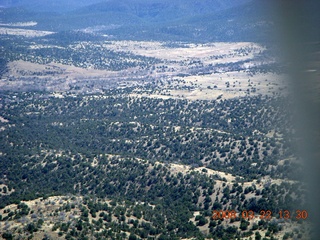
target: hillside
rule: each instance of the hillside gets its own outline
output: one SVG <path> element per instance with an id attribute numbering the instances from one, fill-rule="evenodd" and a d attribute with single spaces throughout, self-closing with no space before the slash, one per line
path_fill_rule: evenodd
<path id="1" fill-rule="evenodd" d="M 173 2 L 166 0 L 135 0 L 137 1 L 122 0 L 117 2 L 113 0 L 92 0 L 88 1 L 80 0 L 76 1 L 72 0 L 64 1 L 60 0 L 56 1 L 45 0 L 40 2 L 35 0 L 25 1 L 27 0 L 6 0 L 1 2 L 1 6 L 8 8 L 11 7 L 24 7 L 30 10 L 36 11 L 55 12 L 67 12 L 81 9 L 81 8 L 94 10 L 99 10 L 101 6 L 106 6 L 111 11 L 121 9 L 122 12 L 125 9 L 130 11 L 145 12 L 149 12 L 156 9 L 159 12 L 164 12 L 168 11 L 168 8 L 175 8 L 180 11 L 182 10 L 181 14 L 185 15 L 195 11 L 201 13 L 214 10 L 218 11 L 233 7 L 252 0 L 242 0 L 238 1 L 232 0 L 208 0 L 195 2 L 188 0 L 178 0 Z"/>
<path id="2" fill-rule="evenodd" d="M 201 1 L 177 0 L 61 1 L 8 0 L 0 2 L 0 115 L 0 239 L 126 239 L 133 240 L 240 239 L 245 240 L 308 239 L 313 218 L 304 182 L 299 180 L 306 174 L 298 156 L 292 110 L 294 104 L 288 96 L 287 67 L 279 63 L 273 44 L 273 31 L 277 20 L 265 13 L 270 5 L 260 0 L 205 0 Z M 308 71 L 317 74 L 316 67 Z"/>
<path id="3" fill-rule="evenodd" d="M 93 33 L 109 35 L 114 39 L 119 39 L 173 41 L 207 42 L 212 41 L 240 41 L 267 42 L 272 40 L 273 23 L 274 19 L 265 11 L 268 5 L 257 0 L 253 1 L 224 1 L 210 0 L 198 2 L 190 1 L 147 1 L 126 1 L 111 1 L 101 2 L 83 7 L 79 3 L 79 8 L 62 13 L 53 11 L 57 8 L 44 5 L 48 7 L 48 12 L 44 12 L 40 11 L 41 7 L 35 7 L 21 8 L 23 4 L 17 4 L 18 8 L 3 8 L 0 19 L 3 23 L 27 21 L 34 21 L 38 24 L 31 29 L 59 32 L 63 31 L 91 29 L 96 29 Z"/>
<path id="4" fill-rule="evenodd" d="M 46 234 L 49 239 L 55 239 L 56 233 L 69 239 L 76 239 L 80 236 L 110 237 L 115 238 L 118 230 L 124 235 L 120 238 L 127 239 L 130 234 L 142 238 L 156 236 L 162 239 L 202 237 L 240 237 L 244 239 L 258 233 L 274 239 L 283 235 L 289 228 L 296 228 L 294 236 L 302 235 L 300 227 L 307 223 L 305 219 L 296 219 L 298 209 L 306 209 L 303 186 L 297 180 L 299 167 L 283 137 L 287 130 L 281 127 L 286 120 L 277 115 L 281 99 L 253 97 L 216 101 L 195 101 L 134 97 L 130 93 L 132 89 L 125 88 L 105 91 L 101 94 L 86 95 L 34 93 L 1 94 L 1 106 L 5 110 L 2 115 L 0 140 L 3 144 L 0 157 L 3 186 L 1 200 L 3 226 L 6 233 L 16 235 L 23 229 L 23 234 L 34 236 Z M 51 199 L 42 210 L 32 206 L 38 197 L 65 196 L 59 205 L 48 208 L 52 203 Z M 217 220 L 212 218 L 212 210 L 235 210 L 238 218 Z M 288 209 L 292 214 L 290 219 L 281 219 L 277 212 Z M 241 212 L 248 210 L 254 211 L 256 218 L 243 219 Z M 261 211 L 267 209 L 273 212 L 271 218 L 261 219 Z M 20 201 L 26 201 L 27 207 Z"/>

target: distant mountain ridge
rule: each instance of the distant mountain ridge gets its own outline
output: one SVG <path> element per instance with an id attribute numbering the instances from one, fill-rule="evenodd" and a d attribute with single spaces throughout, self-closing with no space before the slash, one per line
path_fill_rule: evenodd
<path id="1" fill-rule="evenodd" d="M 114 11 L 116 7 L 120 10 L 126 9 L 131 11 L 138 10 L 142 10 L 142 12 L 151 10 L 154 8 L 159 9 L 159 7 L 165 7 L 161 10 L 166 10 L 167 6 L 171 6 L 179 10 L 183 13 L 198 12 L 199 13 L 211 11 L 214 9 L 218 11 L 236 6 L 253 0 L 198 0 L 194 1 L 190 0 L 176 0 L 172 1 L 168 0 L 120 0 L 117 1 L 113 0 L 92 0 L 88 1 L 84 0 L 66 0 L 68 1 L 60 0 L 40 0 L 0 0 L 0 5 L 7 7 L 23 7 L 29 10 L 35 11 L 58 12 L 66 12 L 80 9 L 87 6 L 92 6 L 88 8 L 102 7 L 102 9 L 109 6 Z"/>
<path id="2" fill-rule="evenodd" d="M 39 24 L 33 28 L 40 30 L 47 30 L 57 32 L 89 29 L 95 34 L 107 35 L 114 39 L 177 41 L 204 42 L 213 41 L 264 41 L 271 35 L 273 18 L 264 12 L 266 1 L 256 0 L 201 0 L 196 1 L 186 0 L 137 0 L 133 1 L 125 0 L 109 0 L 105 1 L 95 0 L 89 2 L 72 0 L 68 1 L 51 1 L 47 0 L 41 1 L 32 0 L 28 2 L 24 0 L 6 0 L 7 4 L 14 7 L 3 10 L 0 21 L 5 22 L 28 21 L 35 21 Z"/>
<path id="3" fill-rule="evenodd" d="M 131 14 L 144 19 L 167 21 L 170 20 L 184 17 L 197 16 L 195 15 L 217 12 L 238 6 L 253 0 L 204 0 L 200 1 L 180 0 L 171 1 L 169 0 L 138 0 L 134 1 L 122 0 L 109 0 L 90 5 L 79 10 L 79 12 L 97 11 L 100 12 L 120 12 L 126 14 Z"/>
<path id="4" fill-rule="evenodd" d="M 65 1 L 59 0 L 53 1 L 55 0 L 4 0 L 0 0 L 0 6 L 7 7 L 7 8 L 12 7 L 22 7 L 27 9 L 28 10 L 36 12 L 40 11 L 43 12 L 65 12 L 73 10 L 92 4 L 102 1 L 100 0 L 92 0 L 88 1 L 84 0 L 69 0 Z"/>

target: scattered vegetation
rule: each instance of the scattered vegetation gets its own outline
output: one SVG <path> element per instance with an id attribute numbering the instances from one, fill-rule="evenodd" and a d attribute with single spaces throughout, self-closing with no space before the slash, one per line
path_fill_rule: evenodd
<path id="1" fill-rule="evenodd" d="M 19 201 L 68 194 L 85 196 L 82 205 L 71 202 L 60 205 L 55 214 L 62 214 L 80 210 L 79 216 L 70 220 L 56 222 L 51 230 L 68 239 L 77 239 L 87 236 L 98 238 L 139 238 L 156 237 L 160 239 L 168 237 L 172 238 L 208 237 L 220 239 L 252 236 L 262 229 L 268 229 L 268 237 L 275 237 L 285 223 L 274 215 L 274 221 L 267 221 L 252 227 L 253 222 L 239 219 L 212 220 L 212 210 L 232 209 L 239 213 L 245 210 L 253 210 L 258 216 L 261 209 L 268 209 L 275 213 L 283 209 L 294 211 L 298 205 L 303 209 L 303 189 L 293 173 L 296 169 L 295 160 L 288 160 L 282 165 L 280 160 L 293 157 L 284 136 L 290 132 L 283 127 L 282 114 L 276 114 L 285 102 L 282 98 L 258 97 L 209 101 L 195 101 L 128 97 L 131 90 L 126 88 L 106 91 L 99 95 L 65 95 L 61 99 L 44 92 L 30 93 L 1 94 L 2 117 L 8 121 L 2 121 L 0 140 L 3 144 L 0 157 L 2 180 L 12 192 L 1 196 L 2 221 L 20 220 L 36 214 L 34 220 L 25 225 L 24 231 L 32 235 L 43 227 L 42 216 L 30 211 L 30 207 Z M 228 178 L 209 172 L 213 170 L 228 173 L 232 178 Z M 6 210 L 6 206 L 13 203 L 18 204 L 16 210 Z M 192 167 L 176 171 L 173 164 Z M 16 234 L 11 227 L 7 234 Z M 201 171 L 195 171 L 199 167 L 206 167 Z M 105 205 L 106 199 L 113 200 Z"/>

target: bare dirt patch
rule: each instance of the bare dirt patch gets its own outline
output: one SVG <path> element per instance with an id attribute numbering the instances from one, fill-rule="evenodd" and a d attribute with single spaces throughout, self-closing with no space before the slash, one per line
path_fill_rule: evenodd
<path id="1" fill-rule="evenodd" d="M 34 30 L 26 29 L 12 28 L 4 27 L 0 27 L 0 35 L 13 35 L 17 36 L 32 37 L 40 37 L 52 34 L 55 32 L 45 31 Z"/>
<path id="2" fill-rule="evenodd" d="M 193 170 L 197 172 L 199 172 L 208 175 L 208 176 L 213 175 L 218 175 L 221 179 L 225 178 L 227 182 L 231 182 L 235 180 L 236 177 L 230 174 L 223 172 L 210 169 L 205 167 L 201 167 L 193 168 L 187 165 L 177 164 L 173 163 L 169 165 L 172 173 L 176 174 L 180 172 L 183 174 L 186 174 Z"/>
<path id="3" fill-rule="evenodd" d="M 25 27 L 36 26 L 37 24 L 38 23 L 34 21 L 30 21 L 28 22 L 17 22 L 11 23 L 13 22 L 9 23 L 0 23 L 0 26 L 18 27 Z"/>
<path id="4" fill-rule="evenodd" d="M 0 122 L 6 123 L 9 122 L 9 121 L 1 116 L 0 117 Z"/>

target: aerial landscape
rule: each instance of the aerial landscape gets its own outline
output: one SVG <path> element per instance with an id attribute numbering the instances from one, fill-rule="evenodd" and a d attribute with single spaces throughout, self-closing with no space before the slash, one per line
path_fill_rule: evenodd
<path id="1" fill-rule="evenodd" d="M 201 1 L 181 0 L 119 0 L 65 1 L 1 0 L 0 5 L 0 239 L 7 239 L 225 239 L 308 239 L 311 231 L 305 183 L 300 180 L 302 168 L 291 138 L 293 132 L 291 115 L 288 111 L 292 103 L 286 97 L 289 91 L 286 79 L 286 66 L 280 63 L 273 44 L 275 19 L 264 11 L 269 5 L 257 0 L 205 0 Z"/>

